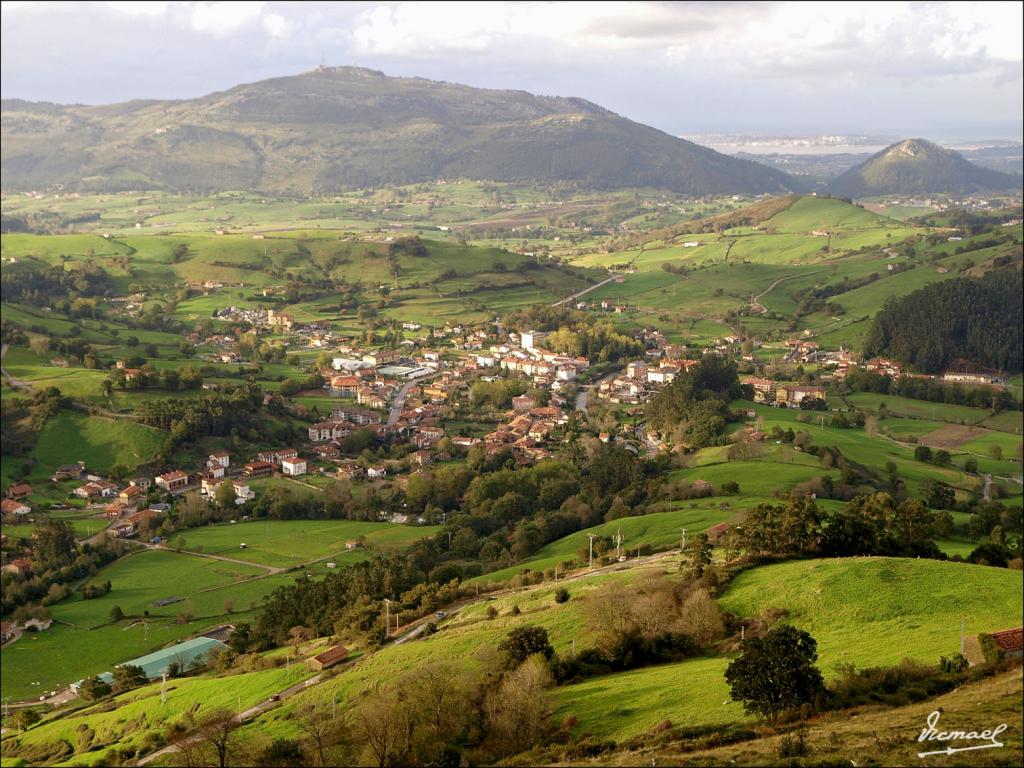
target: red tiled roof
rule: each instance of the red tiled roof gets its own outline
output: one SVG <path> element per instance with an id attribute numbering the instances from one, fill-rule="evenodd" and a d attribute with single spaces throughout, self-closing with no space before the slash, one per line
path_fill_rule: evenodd
<path id="1" fill-rule="evenodd" d="M 342 645 L 338 645 L 314 657 L 315 660 L 324 665 L 331 664 L 348 656 L 349 650 Z"/>
<path id="2" fill-rule="evenodd" d="M 1024 628 L 1015 628 L 992 633 L 991 636 L 994 640 L 1001 651 L 1018 651 L 1024 649 Z"/>

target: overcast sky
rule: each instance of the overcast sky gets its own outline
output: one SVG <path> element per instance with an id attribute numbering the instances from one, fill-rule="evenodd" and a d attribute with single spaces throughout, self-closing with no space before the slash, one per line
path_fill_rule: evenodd
<path id="1" fill-rule="evenodd" d="M 652 2 L 566 3 L 72 2 L 4 2 L 2 6 L 2 97 L 93 104 L 140 98 L 186 98 L 273 76 L 298 73 L 319 64 L 368 66 L 391 75 L 420 76 L 475 85 L 587 98 L 628 117 L 676 134 L 707 132 L 784 133 L 877 133 L 945 140 L 1020 137 L 1022 121 L 1022 3 L 660 3 Z"/>

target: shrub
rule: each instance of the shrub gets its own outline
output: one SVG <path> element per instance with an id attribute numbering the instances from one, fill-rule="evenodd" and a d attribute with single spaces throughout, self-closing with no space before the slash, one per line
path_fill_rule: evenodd
<path id="1" fill-rule="evenodd" d="M 554 597 L 556 603 L 561 604 L 567 602 L 570 598 L 570 594 L 567 588 L 561 587 L 555 592 Z"/>
<path id="2" fill-rule="evenodd" d="M 784 758 L 802 757 L 807 755 L 809 750 L 806 744 L 804 730 L 800 730 L 793 734 L 784 735 L 780 741 L 778 749 L 778 758 Z"/>

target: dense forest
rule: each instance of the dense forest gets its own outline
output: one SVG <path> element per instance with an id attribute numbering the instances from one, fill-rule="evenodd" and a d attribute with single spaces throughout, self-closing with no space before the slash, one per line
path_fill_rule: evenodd
<path id="1" fill-rule="evenodd" d="M 1013 373 L 1021 371 L 1024 339 L 1022 301 L 1024 279 L 1019 269 L 1002 269 L 990 273 L 981 278 L 960 278 L 931 284 L 902 298 L 890 298 L 876 317 L 865 341 L 865 354 L 870 355 L 887 355 L 924 373 L 939 373 L 956 360 L 964 360 L 979 366 Z"/>

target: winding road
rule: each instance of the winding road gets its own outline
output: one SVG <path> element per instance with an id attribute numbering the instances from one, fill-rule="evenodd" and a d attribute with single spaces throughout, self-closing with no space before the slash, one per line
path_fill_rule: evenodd
<path id="1" fill-rule="evenodd" d="M 777 279 L 773 282 L 763 291 L 752 298 L 750 305 L 750 312 L 757 314 L 763 314 L 767 312 L 767 308 L 760 303 L 760 299 L 772 291 L 778 285 L 783 282 L 801 277 L 805 277 L 823 272 L 826 270 L 818 270 L 818 271 L 787 276 Z"/>

